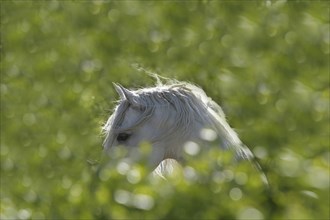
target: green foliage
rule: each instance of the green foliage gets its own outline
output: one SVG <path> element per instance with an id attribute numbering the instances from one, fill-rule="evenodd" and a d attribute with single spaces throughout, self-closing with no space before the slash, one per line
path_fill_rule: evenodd
<path id="1" fill-rule="evenodd" d="M 0 219 L 236 219 L 329 219 L 329 3 L 324 1 L 1 1 L 1 198 Z M 123 159 L 124 152 L 119 151 L 109 157 L 102 154 L 102 137 L 100 128 L 109 115 L 117 98 L 111 82 L 117 82 L 129 87 L 151 86 L 154 82 L 144 71 L 152 71 L 164 76 L 197 83 L 218 103 L 222 105 L 230 123 L 236 129 L 244 143 L 254 151 L 270 182 L 269 189 L 263 185 L 258 174 L 249 164 L 232 164 L 223 152 L 212 151 L 190 156 L 187 164 L 165 180 L 150 176 L 143 162 L 147 151 L 142 151 L 140 161 L 133 163 Z"/>

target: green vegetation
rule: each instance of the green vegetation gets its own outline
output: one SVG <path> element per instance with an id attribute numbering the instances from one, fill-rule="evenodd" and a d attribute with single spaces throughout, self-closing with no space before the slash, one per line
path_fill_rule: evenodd
<path id="1" fill-rule="evenodd" d="M 323 1 L 92 1 L 1 1 L 1 198 L 0 219 L 242 219 L 329 219 L 329 34 L 329 2 Z M 147 153 L 142 153 L 140 163 L 127 164 L 121 157 L 125 152 L 119 152 L 109 157 L 102 155 L 102 136 L 99 128 L 109 115 L 118 97 L 112 86 L 112 82 L 117 82 L 129 87 L 151 86 L 154 82 L 143 69 L 171 78 L 192 82 L 201 86 L 209 96 L 222 106 L 231 125 L 236 129 L 244 143 L 253 150 L 269 179 L 271 185 L 269 190 L 261 184 L 259 177 L 248 164 L 232 165 L 224 154 L 215 152 L 192 156 L 188 163 L 166 181 L 159 178 L 149 178 L 143 162 Z"/>

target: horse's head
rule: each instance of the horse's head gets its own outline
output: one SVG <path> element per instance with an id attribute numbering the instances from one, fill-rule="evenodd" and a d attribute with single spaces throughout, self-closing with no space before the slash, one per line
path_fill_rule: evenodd
<path id="1" fill-rule="evenodd" d="M 150 158 L 150 162 L 152 166 L 157 166 L 162 160 L 170 158 L 180 160 L 181 148 L 177 145 L 181 145 L 189 139 L 189 137 L 193 132 L 193 128 L 188 126 L 192 124 L 193 115 L 189 112 L 182 112 L 181 102 L 185 99 L 179 92 L 175 92 L 175 88 L 171 89 L 164 87 L 158 87 L 143 89 L 132 91 L 125 88 L 117 84 L 114 84 L 116 90 L 120 97 L 119 103 L 116 107 L 114 112 L 110 117 L 104 127 L 107 136 L 104 142 L 104 147 L 108 152 L 112 147 L 119 146 L 124 146 L 128 148 L 134 148 L 139 146 L 142 142 L 146 142 L 152 145 L 152 150 Z"/>

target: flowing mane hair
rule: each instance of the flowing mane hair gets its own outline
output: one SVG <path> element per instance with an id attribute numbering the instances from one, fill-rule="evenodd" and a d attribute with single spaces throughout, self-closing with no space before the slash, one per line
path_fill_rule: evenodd
<path id="1" fill-rule="evenodd" d="M 153 146 L 158 146 L 158 148 L 163 150 L 159 163 L 166 159 L 171 159 L 180 160 L 180 148 L 188 141 L 196 141 L 200 138 L 199 134 L 202 127 L 210 129 L 214 131 L 220 141 L 220 148 L 233 151 L 237 159 L 250 160 L 252 161 L 254 157 L 251 151 L 241 142 L 236 133 L 229 125 L 225 119 L 225 115 L 220 106 L 205 94 L 201 88 L 191 83 L 177 81 L 167 79 L 164 84 L 156 75 L 157 82 L 154 87 L 144 88 L 133 90 L 129 90 L 117 84 L 114 85 L 121 98 L 114 110 L 114 112 L 109 118 L 103 127 L 103 130 L 106 136 L 103 146 L 107 150 L 113 146 L 117 140 L 120 133 L 138 129 L 152 119 L 158 116 L 157 128 L 150 128 L 150 131 L 156 133 L 148 140 Z M 129 124 L 124 122 L 128 115 L 129 108 L 140 112 L 139 116 Z M 165 127 L 160 133 L 156 131 Z"/>

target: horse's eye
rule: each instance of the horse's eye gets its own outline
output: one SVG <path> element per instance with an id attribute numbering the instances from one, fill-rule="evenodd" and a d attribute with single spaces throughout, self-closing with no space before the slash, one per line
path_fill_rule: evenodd
<path id="1" fill-rule="evenodd" d="M 125 133 L 119 133 L 117 137 L 117 141 L 120 142 L 124 142 L 125 141 L 129 138 L 131 134 Z"/>

